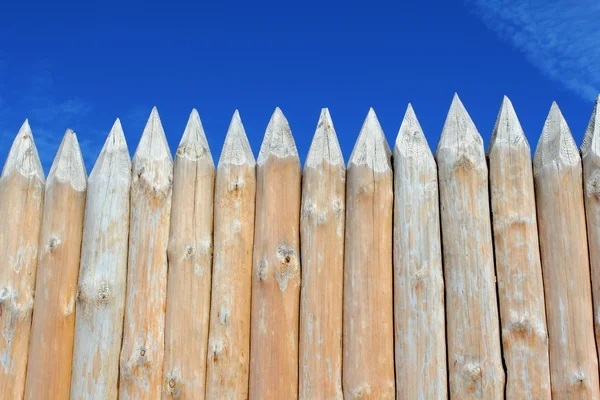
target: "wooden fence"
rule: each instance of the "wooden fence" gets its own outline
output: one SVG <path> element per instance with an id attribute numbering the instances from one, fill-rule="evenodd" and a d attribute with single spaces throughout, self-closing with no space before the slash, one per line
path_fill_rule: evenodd
<path id="1" fill-rule="evenodd" d="M 75 133 L 67 130 L 48 176 L 44 176 L 28 121 L 23 124 L 10 150 L 0 180 L 0 398 L 5 399 L 433 399 L 600 399 L 598 356 L 600 333 L 600 96 L 597 100 L 580 152 L 556 103 L 551 107 L 532 161 L 530 148 L 510 100 L 504 98 L 486 155 L 482 138 L 459 98 L 455 95 L 434 157 L 410 104 L 391 151 L 373 109 L 369 111 L 346 168 L 329 111 L 323 110 L 302 172 L 291 129 L 282 111 L 274 110 L 256 162 L 237 110 L 234 114 L 216 170 L 198 113 L 194 109 L 173 160 L 157 110 L 153 109 L 132 161 L 120 123 L 117 119 L 88 179 Z"/>

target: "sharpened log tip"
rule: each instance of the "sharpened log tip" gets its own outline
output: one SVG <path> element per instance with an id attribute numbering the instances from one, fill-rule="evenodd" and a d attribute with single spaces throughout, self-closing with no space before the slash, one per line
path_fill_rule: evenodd
<path id="1" fill-rule="evenodd" d="M 504 96 L 495 124 L 488 148 L 488 155 L 494 147 L 499 146 L 512 147 L 524 144 L 529 150 L 529 145 L 512 103 L 507 96 Z"/>
<path id="2" fill-rule="evenodd" d="M 292 134 L 288 121 L 278 106 L 272 116 L 266 130 L 262 145 L 260 149 L 257 163 L 262 166 L 271 155 L 279 158 L 294 158 L 299 160 L 297 149 Z"/>
<path id="3" fill-rule="evenodd" d="M 322 108 L 316 130 L 311 143 L 304 167 L 309 167 L 314 168 L 318 166 L 323 162 L 333 165 L 344 164 L 344 160 L 331 117 L 328 108 Z"/>
<path id="4" fill-rule="evenodd" d="M 45 178 L 39 156 L 28 120 L 26 119 L 19 130 L 9 151 L 2 173 L 2 177 L 7 176 L 15 169 L 23 176 L 29 178 L 37 178 L 44 184 Z"/>
<path id="5" fill-rule="evenodd" d="M 224 165 L 236 165 L 238 166 L 246 164 L 250 166 L 255 166 L 256 162 L 238 111 L 236 109 L 230 123 L 224 143 L 219 161 L 219 166 Z"/>
<path id="6" fill-rule="evenodd" d="M 373 108 L 371 108 L 368 113 L 361 130 L 349 160 L 349 167 L 353 165 L 357 166 L 366 165 L 376 172 L 383 172 L 391 170 L 391 152 L 383 131 Z"/>
<path id="7" fill-rule="evenodd" d="M 579 151 L 568 126 L 557 104 L 553 102 L 547 118 L 535 152 L 533 163 L 534 175 L 536 175 L 547 165 L 553 165 L 572 166 L 577 165 L 580 161 Z"/>
<path id="8" fill-rule="evenodd" d="M 600 155 L 600 138 L 597 137 L 600 135 L 600 94 L 596 100 L 593 111 L 588 124 L 581 146 L 581 152 L 582 158 L 585 158 L 588 154 L 592 154 L 598 156 Z"/>
<path id="9" fill-rule="evenodd" d="M 412 160 L 416 163 L 420 163 L 428 161 L 433 161 L 433 155 L 411 104 L 409 103 L 399 130 L 394 149 L 395 158 L 407 158 Z"/>

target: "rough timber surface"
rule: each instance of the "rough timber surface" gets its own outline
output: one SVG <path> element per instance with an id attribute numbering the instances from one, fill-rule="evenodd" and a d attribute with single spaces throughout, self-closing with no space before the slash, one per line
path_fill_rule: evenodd
<path id="1" fill-rule="evenodd" d="M 248 399 L 250 340 L 252 259 L 254 234 L 254 222 L 256 187 L 256 175 L 255 160 L 238 112 L 236 110 L 230 125 L 218 165 L 215 188 L 213 277 L 211 297 L 211 309 L 207 365 L 206 398 L 210 400 L 231 399 Z"/>
<path id="2" fill-rule="evenodd" d="M 488 189 L 488 173 L 482 140 L 473 122 L 456 94 L 446 120 L 436 152 L 436 159 L 438 166 L 443 258 L 446 296 L 447 351 L 450 399 L 503 399 L 505 376 L 502 363 L 494 267 Z"/>
<path id="3" fill-rule="evenodd" d="M 548 328 L 552 397 L 559 399 L 599 399 L 598 361 L 594 336 L 592 299 L 582 181 L 582 168 L 579 153 L 570 131 L 557 105 L 553 103 L 537 146 L 534 158 L 534 177 L 539 229 L 539 234 Z"/>
<path id="4" fill-rule="evenodd" d="M 391 153 L 374 111 L 370 109 L 349 161 L 346 186 L 346 210 L 343 325 L 343 387 L 345 399 L 395 399 L 394 363 L 393 291 L 392 254 L 393 177 L 390 163 Z"/>
<path id="5" fill-rule="evenodd" d="M 130 201 L 130 227 L 128 257 L 127 290 L 124 323 L 123 341 L 120 360 L 119 399 L 157 399 L 161 396 L 164 349 L 164 329 L 167 281 L 167 252 L 172 192 L 172 158 L 156 108 L 154 108 L 147 123 L 132 161 L 132 177 Z"/>
<path id="6" fill-rule="evenodd" d="M 29 124 L 26 120 L 19 131 L 10 149 L 0 180 L 0 227 L 0 259 L 2 263 L 0 270 L 0 364 L 0 399 L 22 399 L 25 387 L 25 380 L 34 297 L 35 281 L 38 259 L 38 247 L 42 216 L 45 179 Z"/>
<path id="7" fill-rule="evenodd" d="M 436 164 L 426 139 L 411 105 L 409 105 L 400 128 L 394 149 L 394 312 L 396 383 L 396 398 L 401 399 L 447 399 L 446 335 L 445 330 L 444 287 L 441 254 L 437 170 Z"/>
<path id="8" fill-rule="evenodd" d="M 73 355 L 73 369 L 71 379 L 71 399 L 116 399 L 118 394 L 119 360 L 121 345 L 125 299 L 129 221 L 129 201 L 131 174 L 131 161 L 120 122 L 118 118 L 107 138 L 88 180 L 77 299 L 76 306 L 75 333 Z"/>
<path id="9" fill-rule="evenodd" d="M 31 400 L 54 399 L 68 399 L 70 390 L 72 356 L 75 320 L 75 307 L 85 204 L 86 200 L 86 173 L 78 142 L 74 132 L 67 130 L 60 146 L 46 182 L 44 209 L 39 245 L 38 267 L 27 371 L 25 398 Z"/>
<path id="10" fill-rule="evenodd" d="M 301 233 L 302 275 L 300 329 L 300 382 L 299 397 L 304 400 L 315 399 L 343 399 L 342 384 L 342 338 L 343 282 L 345 207 L 345 167 L 342 154 L 328 109 L 323 109 L 318 124 L 306 161 L 302 183 Z"/>
<path id="11" fill-rule="evenodd" d="M 252 281 L 252 306 L 249 399 L 296 399 L 298 394 L 298 340 L 300 281 L 299 232 L 301 175 L 301 167 L 289 125 L 281 111 L 277 107 L 268 125 L 258 160 L 257 171 L 256 211 Z"/>

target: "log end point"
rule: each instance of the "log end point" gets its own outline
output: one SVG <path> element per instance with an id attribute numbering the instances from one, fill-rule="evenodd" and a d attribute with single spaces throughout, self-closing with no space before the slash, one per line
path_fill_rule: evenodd
<path id="1" fill-rule="evenodd" d="M 373 108 L 370 108 L 359 135 L 349 160 L 349 168 L 353 165 L 359 166 L 366 164 L 376 172 L 384 172 L 391 169 L 391 152 L 383 131 Z"/>
<path id="2" fill-rule="evenodd" d="M 269 157 L 274 156 L 280 158 L 284 158 L 291 157 L 299 160 L 297 149 L 292 134 L 288 121 L 278 106 L 272 116 L 266 130 L 262 145 L 259 152 L 258 161 L 258 165 L 263 165 Z"/>
<path id="3" fill-rule="evenodd" d="M 328 108 L 322 108 L 317 127 L 306 158 L 305 167 L 317 168 L 323 161 L 330 165 L 340 165 L 344 166 L 344 161 L 342 153 L 335 130 Z"/>
<path id="4" fill-rule="evenodd" d="M 524 144 L 529 152 L 529 146 L 523 130 L 511 101 L 507 96 L 504 96 L 497 118 L 490 141 L 488 148 L 488 155 L 494 147 L 498 146 L 513 147 Z"/>
<path id="5" fill-rule="evenodd" d="M 14 140 L 7 157 L 2 173 L 2 177 L 7 176 L 15 169 L 26 178 L 37 178 L 40 182 L 45 183 L 45 178 L 44 173 L 28 120 L 26 119 L 22 125 Z"/>
<path id="6" fill-rule="evenodd" d="M 177 150 L 176 157 L 185 158 L 195 161 L 205 158 L 214 166 L 214 163 L 208 142 L 198 113 L 196 109 L 193 109 L 190 115 L 181 140 Z"/>
<path id="7" fill-rule="evenodd" d="M 402 158 L 409 159 L 418 164 L 429 161 L 434 162 L 432 153 L 421 127 L 413 108 L 411 104 L 409 103 L 402 122 L 394 147 L 394 159 L 398 160 Z"/>
<path id="8" fill-rule="evenodd" d="M 598 137 L 600 134 L 600 94 L 596 100 L 592 114 L 585 133 L 583 141 L 581 145 L 581 150 L 582 158 L 585 158 L 588 154 L 592 155 L 600 156 L 600 138 Z"/>
<path id="9" fill-rule="evenodd" d="M 573 166 L 578 164 L 580 160 L 579 152 L 570 130 L 556 102 L 553 102 L 547 118 L 535 152 L 533 163 L 534 174 L 536 174 L 545 166 L 549 164 L 560 164 L 568 166 Z"/>
<path id="10" fill-rule="evenodd" d="M 85 166 L 76 134 L 70 129 L 67 129 L 52 165 L 49 173 L 46 185 L 50 186 L 55 180 L 61 182 L 68 182 L 77 191 L 85 191 L 87 186 L 87 175 Z"/>
<path id="11" fill-rule="evenodd" d="M 253 166 L 256 164 L 254 156 L 238 111 L 239 110 L 235 110 L 228 129 L 219 161 L 219 166 L 224 165 L 246 165 Z"/>
<path id="12" fill-rule="evenodd" d="M 139 143 L 133 158 L 133 163 L 135 164 L 137 160 L 158 160 L 167 159 L 172 162 L 172 157 L 165 134 L 156 106 L 154 107 L 151 113 L 143 132 Z"/>
<path id="13" fill-rule="evenodd" d="M 126 177 L 130 177 L 131 171 L 131 162 L 128 148 L 120 120 L 117 118 L 110 131 L 107 138 L 89 177 L 89 182 L 99 178 L 107 178 L 113 176 Z"/>

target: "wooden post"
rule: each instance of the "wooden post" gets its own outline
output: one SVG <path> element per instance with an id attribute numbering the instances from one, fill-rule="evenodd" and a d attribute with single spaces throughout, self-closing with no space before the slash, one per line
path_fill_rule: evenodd
<path id="1" fill-rule="evenodd" d="M 125 300 L 129 222 L 129 204 L 131 173 L 130 157 L 120 121 L 117 119 L 112 128 L 89 177 L 85 212 L 78 291 L 76 307 L 75 333 L 71 382 L 71 399 L 116 399 L 118 394 L 119 357 L 121 346 Z"/>
<path id="2" fill-rule="evenodd" d="M 539 248 L 536 211 L 530 148 L 510 100 L 504 97 L 489 146 L 488 151 L 493 230 L 502 334 L 503 353 L 506 370 L 506 397 L 510 399 L 522 398 L 539 399 L 551 399 L 547 332 L 543 284 Z"/>
<path id="3" fill-rule="evenodd" d="M 374 111 L 370 109 L 362 128 L 349 161 L 347 174 L 344 285 L 343 340 L 343 387 L 345 399 L 395 399 L 394 362 L 392 232 L 393 202 L 393 175 L 390 162 L 391 153 L 383 132 Z"/>
<path id="4" fill-rule="evenodd" d="M 157 399 L 161 396 L 164 347 L 164 329 L 167 281 L 167 251 L 172 191 L 172 158 L 161 122 L 157 110 L 153 108 L 132 161 L 132 172 L 127 285 L 123 341 L 120 362 L 119 399 Z"/>
<path id="5" fill-rule="evenodd" d="M 557 105 L 553 102 L 535 153 L 533 167 L 539 226 L 539 232 L 548 328 L 552 397 L 559 399 L 599 399 L 598 359 L 594 334 L 591 288 L 582 181 L 582 169 L 577 147 L 569 129 Z"/>
<path id="6" fill-rule="evenodd" d="M 23 399 L 34 296 L 35 281 L 38 259 L 38 247 L 42 216 L 45 178 L 28 121 L 26 120 L 19 131 L 9 152 L 0 180 L 0 228 L 0 260 L 3 260 L 0 269 L 0 326 L 2 334 L 0 341 L 0 399 Z"/>
<path id="7" fill-rule="evenodd" d="M 256 175 L 255 160 L 237 109 L 233 116 L 223 147 L 217 170 L 215 190 L 214 225 L 214 254 L 208 356 L 207 367 L 206 398 L 211 400 L 248 398 L 250 341 L 252 260 L 254 233 L 254 221 L 256 186 Z"/>
<path id="8" fill-rule="evenodd" d="M 67 130 L 51 167 L 46 184 L 43 217 L 39 245 L 40 249 L 39 254 L 32 326 L 30 340 L 25 398 L 31 400 L 54 399 L 69 399 L 71 375 L 72 355 L 75 321 L 75 308 L 86 195 L 87 175 L 76 136 L 73 131 Z"/>
<path id="9" fill-rule="evenodd" d="M 215 170 L 211 152 L 197 111 L 193 109 L 176 153 L 173 176 L 173 191 L 168 256 L 169 262 L 165 335 L 165 359 L 163 377 L 163 399 L 203 399 L 205 394 L 205 373 L 210 305 L 213 221 L 213 205 Z"/>
<path id="10" fill-rule="evenodd" d="M 298 339 L 300 279 L 299 236 L 301 169 L 297 151 L 289 125 L 281 110 L 277 108 L 270 119 L 260 151 L 257 164 L 257 188 L 252 287 L 252 308 L 249 399 L 296 399 L 298 394 Z"/>
<path id="11" fill-rule="evenodd" d="M 450 398 L 458 399 L 469 398 L 492 399 L 503 399 L 505 376 L 502 364 L 499 325 L 494 268 L 488 187 L 488 174 L 482 139 L 474 124 L 457 95 L 455 95 L 446 120 L 436 152 L 439 176 L 443 259 L 446 293 L 447 342 Z"/>
<path id="12" fill-rule="evenodd" d="M 598 97 L 581 146 L 585 211 L 587 223 L 587 233 L 589 248 L 593 302 L 594 322 L 595 332 L 597 348 L 600 356 L 600 95 Z"/>
<path id="13" fill-rule="evenodd" d="M 447 399 L 446 337 L 445 332 L 444 287 L 441 254 L 437 170 L 435 160 L 411 105 L 409 104 L 394 147 L 394 307 L 396 384 L 397 399 Z"/>
<path id="14" fill-rule="evenodd" d="M 306 159 L 302 184 L 301 230 L 302 276 L 300 328 L 300 398 L 305 400 L 314 399 L 343 399 L 342 384 L 342 332 L 343 294 L 344 232 L 345 222 L 345 169 L 344 160 L 328 109 L 323 109 Z"/>

